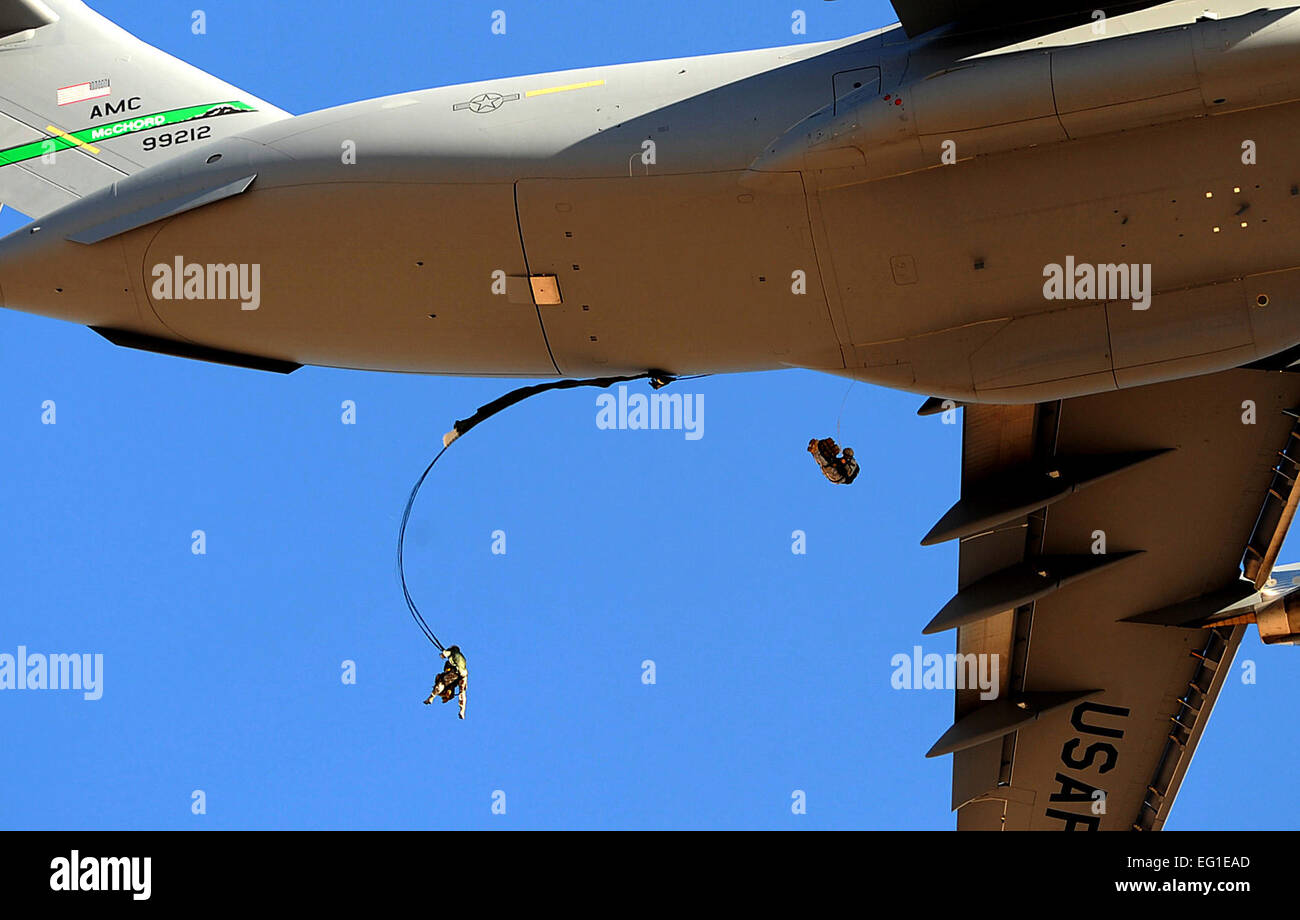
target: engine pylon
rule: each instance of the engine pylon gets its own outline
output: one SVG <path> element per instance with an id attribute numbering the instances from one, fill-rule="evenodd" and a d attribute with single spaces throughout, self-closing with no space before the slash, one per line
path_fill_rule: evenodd
<path id="1" fill-rule="evenodd" d="M 1214 621 L 1205 626 L 1212 627 L 1253 624 L 1257 626 L 1261 640 L 1268 645 L 1281 644 L 1293 645 L 1300 643 L 1300 592 L 1285 595 L 1260 606 L 1252 611 L 1232 617 Z"/>

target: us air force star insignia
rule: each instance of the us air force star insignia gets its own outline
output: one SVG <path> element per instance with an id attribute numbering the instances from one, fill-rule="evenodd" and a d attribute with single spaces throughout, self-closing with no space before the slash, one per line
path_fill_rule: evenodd
<path id="1" fill-rule="evenodd" d="M 474 97 L 467 102 L 458 103 L 453 106 L 453 112 L 466 109 L 478 114 L 492 112 L 499 108 L 505 103 L 519 100 L 521 96 L 517 93 L 506 95 L 493 92 L 485 92 Z"/>

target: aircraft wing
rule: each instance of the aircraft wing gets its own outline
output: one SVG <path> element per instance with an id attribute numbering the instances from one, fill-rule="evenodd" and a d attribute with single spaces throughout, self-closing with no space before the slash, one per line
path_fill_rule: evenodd
<path id="1" fill-rule="evenodd" d="M 1151 0 L 1147 2 L 1111 3 L 1086 3 L 1079 0 L 892 0 L 892 4 L 907 35 L 912 37 L 942 26 L 950 26 L 958 31 L 1005 27 L 1075 15 L 1083 22 L 1089 21 L 1094 10 L 1102 9 L 1108 16 L 1156 5 L 1167 0 Z"/>
<path id="2" fill-rule="evenodd" d="M 998 656 L 998 696 L 985 700 L 973 677 L 957 688 L 954 722 L 929 755 L 953 754 L 953 804 L 959 829 L 1161 829 L 1219 692 L 1234 681 L 1232 661 L 1246 626 L 1199 626 L 1265 583 L 1300 495 L 1290 487 L 1300 468 L 1300 431 L 1291 410 L 1300 405 L 1300 375 L 1243 369 L 1180 381 L 1031 406 L 970 406 L 964 409 L 961 497 L 923 542 L 960 539 L 958 591 L 925 632 L 957 631 L 958 655 Z M 960 656 L 950 673 L 975 674 Z"/>

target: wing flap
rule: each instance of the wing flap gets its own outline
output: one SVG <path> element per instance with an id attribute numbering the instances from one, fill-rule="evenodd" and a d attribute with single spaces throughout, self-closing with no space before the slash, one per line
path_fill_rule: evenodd
<path id="1" fill-rule="evenodd" d="M 1300 402 L 1300 377 L 1243 370 L 1019 409 L 971 406 L 966 409 L 962 486 L 1019 466 L 1054 458 L 1162 448 L 1174 449 L 982 535 L 966 538 L 960 547 L 960 588 L 1029 558 L 1143 551 L 1121 566 L 1107 567 L 1027 603 L 958 628 L 958 653 L 1002 654 L 1001 689 L 1009 698 L 1099 688 L 1099 694 L 1027 720 L 1017 730 L 954 755 L 953 797 L 960 829 L 1158 829 L 1163 826 L 1245 628 L 1194 629 L 1124 620 L 1221 592 L 1240 578 L 1240 565 L 1296 420 L 1285 412 Z M 973 690 L 957 690 L 955 725 L 989 703 Z"/>

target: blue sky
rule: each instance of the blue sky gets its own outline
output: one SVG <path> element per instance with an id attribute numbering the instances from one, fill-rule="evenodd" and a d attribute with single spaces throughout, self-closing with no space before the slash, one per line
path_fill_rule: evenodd
<path id="1" fill-rule="evenodd" d="M 917 541 L 957 496 L 960 429 L 913 415 L 920 398 L 803 371 L 713 378 L 682 386 L 704 398 L 705 434 L 597 430 L 594 390 L 546 394 L 486 423 L 447 454 L 417 503 L 407 544 L 410 586 L 439 637 L 464 647 L 472 672 L 468 719 L 422 703 L 439 663 L 407 615 L 394 574 L 394 537 L 407 492 L 452 421 L 505 391 L 508 383 L 309 369 L 284 378 L 119 350 L 78 326 L 0 310 L 1 651 L 103 653 L 104 698 L 91 703 L 67 692 L 0 695 L 7 756 L 0 760 L 0 828 L 949 828 L 949 760 L 922 757 L 952 718 L 949 692 L 891 690 L 891 657 L 916 645 L 947 653 L 952 638 L 919 633 L 955 587 L 956 545 L 922 549 Z M 140 37 L 295 113 L 403 90 L 575 66 L 789 44 L 791 3 L 662 0 L 650 6 L 591 0 L 514 0 L 505 38 L 488 32 L 493 3 L 317 2 L 207 2 L 208 35 L 190 34 L 191 5 L 95 0 L 94 7 Z M 1290 828 L 1300 824 L 1300 790 L 1287 782 L 1300 751 L 1291 723 L 1300 653 L 1262 647 L 1252 630 L 1240 655 L 1258 662 L 1258 684 L 1229 683 L 1175 807 L 1170 828 Z M 893 21 L 885 2 L 808 2 L 808 41 L 839 37 Z M 836 434 L 857 449 L 864 473 L 850 490 L 827 486 L 804 451 L 808 438 Z M 807 532 L 807 555 L 791 554 L 792 531 Z M 207 555 L 191 554 L 193 530 L 206 531 Z M 43 401 L 56 401 L 57 425 L 41 425 Z M 357 403 L 357 425 L 340 423 L 345 399 Z M 793 791 L 807 793 L 807 815 L 791 814 Z M 356 661 L 357 684 L 341 683 L 342 661 Z M 206 815 L 190 813 L 194 789 L 206 793 Z M 506 532 L 506 555 L 490 553 L 494 530 Z M 657 684 L 641 683 L 645 659 L 655 661 Z M 505 792 L 506 814 L 490 812 L 496 791 Z M 0 232 L 25 222 L 6 209 Z M 1300 557 L 1294 538 L 1283 561 Z"/>

